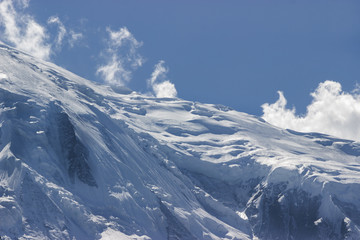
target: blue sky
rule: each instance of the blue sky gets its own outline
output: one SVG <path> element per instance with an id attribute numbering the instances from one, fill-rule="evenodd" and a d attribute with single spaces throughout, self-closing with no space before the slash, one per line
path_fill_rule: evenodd
<path id="1" fill-rule="evenodd" d="M 168 80 L 175 85 L 178 97 L 188 100 L 227 105 L 237 110 L 258 115 L 262 114 L 261 104 L 274 102 L 278 99 L 277 90 L 283 91 L 290 106 L 295 106 L 298 113 L 304 113 L 312 100 L 310 93 L 316 90 L 320 82 L 331 80 L 341 83 L 343 90 L 350 92 L 360 80 L 360 2 L 323 0 L 313 1 L 255 1 L 251 0 L 233 1 L 156 1 L 80 0 L 74 1 L 12 0 L 14 7 L 18 14 L 24 14 L 29 16 L 45 29 L 51 49 L 50 60 L 88 79 L 101 82 L 105 76 L 95 72 L 106 63 L 109 54 L 115 54 L 119 58 L 126 55 L 131 47 L 132 42 L 115 49 L 116 53 L 109 52 L 109 40 L 110 32 L 116 32 L 125 27 L 138 44 L 132 49 L 137 52 L 132 57 L 141 57 L 141 64 L 135 67 L 131 66 L 132 61 L 125 64 L 130 75 L 125 84 L 133 90 L 145 93 L 150 91 L 149 81 L 155 68 L 163 67 L 162 81 Z M 48 20 L 52 17 L 59 20 L 66 30 L 70 40 L 70 32 L 79 34 L 79 38 L 72 43 L 63 41 L 58 47 L 55 43 L 60 29 L 60 24 Z M 12 45 L 16 45 L 2 35 L 1 40 Z"/>

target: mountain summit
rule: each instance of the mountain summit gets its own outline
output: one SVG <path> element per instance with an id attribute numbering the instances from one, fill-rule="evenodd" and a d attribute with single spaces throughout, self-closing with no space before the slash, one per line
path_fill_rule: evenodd
<path id="1" fill-rule="evenodd" d="M 44 62 L 1 43 L 0 48 L 0 235 L 2 239 L 257 239 L 360 239 L 360 143 L 315 133 L 303 133 L 277 128 L 257 117 L 235 111 L 224 106 L 191 102 L 176 98 L 152 98 L 118 87 L 104 86 L 84 79 L 53 64 Z"/>

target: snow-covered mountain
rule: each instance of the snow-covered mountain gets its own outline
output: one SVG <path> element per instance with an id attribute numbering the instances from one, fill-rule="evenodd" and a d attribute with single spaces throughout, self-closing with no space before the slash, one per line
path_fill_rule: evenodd
<path id="1" fill-rule="evenodd" d="M 150 98 L 123 88 L 100 85 L 77 76 L 53 64 L 39 60 L 1 43 L 0 48 L 0 235 L 2 239 L 243 239 L 360 239 L 360 144 L 355 142 L 315 133 L 304 134 L 271 126 L 260 118 L 235 111 L 224 106 L 198 103 L 177 99 Z"/>

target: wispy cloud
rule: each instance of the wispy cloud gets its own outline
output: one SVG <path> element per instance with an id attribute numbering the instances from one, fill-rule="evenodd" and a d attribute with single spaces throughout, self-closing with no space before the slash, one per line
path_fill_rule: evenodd
<path id="1" fill-rule="evenodd" d="M 58 16 L 52 16 L 48 19 L 47 24 L 42 24 L 36 21 L 32 15 L 25 13 L 26 8 L 29 6 L 29 0 L 2 0 L 0 3 L 0 39 L 8 43 L 13 45 L 17 48 L 45 60 L 49 60 L 52 55 L 61 50 L 65 42 L 68 43 L 70 47 L 72 47 L 81 40 L 83 36 L 81 33 L 77 33 L 72 30 L 68 31 Z M 56 30 L 52 32 L 47 28 L 51 26 L 56 26 Z"/>
<path id="2" fill-rule="evenodd" d="M 15 47 L 30 53 L 37 57 L 41 58 L 46 60 L 50 58 L 51 50 L 51 44 L 48 43 L 48 36 L 45 28 L 35 21 L 33 17 L 27 14 L 17 12 L 14 6 L 14 2 L 11 0 L 4 0 L 0 2 L 0 27 L 2 28 L 0 33 L 2 37 L 2 39 L 15 45 Z M 18 5 L 20 6 L 21 10 L 27 7 L 29 1 L 17 1 Z"/>
<path id="3" fill-rule="evenodd" d="M 125 26 L 117 31 L 113 31 L 109 28 L 107 28 L 108 36 L 106 49 L 100 54 L 105 60 L 105 64 L 99 66 L 96 72 L 99 75 L 103 78 L 105 82 L 114 85 L 126 85 L 131 79 L 133 71 L 142 65 L 144 60 L 142 56 L 138 53 L 137 49 L 142 46 L 142 42 L 137 41 L 133 35 L 129 31 Z"/>
<path id="4" fill-rule="evenodd" d="M 47 23 L 50 24 L 54 24 L 58 26 L 58 32 L 55 43 L 56 48 L 60 49 L 64 38 L 67 33 L 67 31 L 64 25 L 60 20 L 59 17 L 55 16 L 51 16 L 48 20 Z"/>
<path id="5" fill-rule="evenodd" d="M 166 75 L 168 71 L 168 69 L 164 67 L 165 61 L 161 60 L 155 65 L 153 73 L 152 72 L 151 77 L 148 81 L 148 85 L 152 88 L 152 90 L 156 97 L 161 98 L 173 98 L 177 96 L 177 91 L 174 84 L 167 80 L 167 76 Z"/>
<path id="6" fill-rule="evenodd" d="M 74 30 L 70 30 L 69 32 L 69 36 L 68 43 L 69 43 L 70 47 L 74 47 L 76 43 L 80 42 L 80 41 L 84 36 L 83 34 L 79 32 L 75 32 Z"/>
<path id="7" fill-rule="evenodd" d="M 307 106 L 307 111 L 305 116 L 297 116 L 295 109 L 288 109 L 286 106 L 287 102 L 282 92 L 279 91 L 279 98 L 275 103 L 271 104 L 266 103 L 262 105 L 263 111 L 263 118 L 270 123 L 277 126 L 305 132 L 320 132 L 348 139 L 360 140 L 360 126 L 359 122 L 360 116 L 360 100 L 359 89 L 357 88 L 351 93 L 342 91 L 341 83 L 328 80 L 319 84 L 319 85 L 315 92 L 311 93 L 313 100 L 311 104 Z"/>

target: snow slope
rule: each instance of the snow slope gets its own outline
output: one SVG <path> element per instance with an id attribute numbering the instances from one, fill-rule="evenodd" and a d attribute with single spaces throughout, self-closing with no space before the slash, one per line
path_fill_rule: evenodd
<path id="1" fill-rule="evenodd" d="M 224 106 L 190 102 L 180 99 L 163 99 L 147 97 L 124 88 L 100 85 L 77 76 L 53 64 L 39 60 L 1 43 L 0 48 L 0 236 L 5 239 L 225 239 L 360 239 L 360 143 L 315 133 L 300 133 L 271 126 L 260 118 L 235 111 Z"/>

